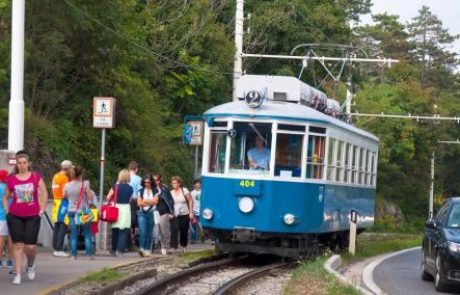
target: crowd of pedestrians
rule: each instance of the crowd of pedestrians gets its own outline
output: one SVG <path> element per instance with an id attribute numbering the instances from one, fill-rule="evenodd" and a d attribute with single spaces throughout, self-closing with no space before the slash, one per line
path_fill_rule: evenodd
<path id="1" fill-rule="evenodd" d="M 201 181 L 196 179 L 191 192 L 184 186 L 182 178 L 174 175 L 168 184 L 164 184 L 160 174 L 148 173 L 142 177 L 138 176 L 139 166 L 132 160 L 127 168 L 119 171 L 118 176 L 113 182 L 107 194 L 107 201 L 117 208 L 118 216 L 110 225 L 111 231 L 111 255 L 116 256 L 123 256 L 125 252 L 135 249 L 141 257 L 149 257 L 156 248 L 164 255 L 180 252 L 185 254 L 191 235 L 191 242 L 195 243 L 203 235 L 199 220 Z M 8 253 L 5 267 L 11 268 L 14 275 L 13 284 L 21 285 L 23 258 L 25 254 L 27 276 L 32 281 L 35 277 L 35 259 L 37 251 L 36 247 L 41 218 L 46 209 L 48 194 L 42 175 L 31 170 L 28 153 L 21 151 L 16 154 L 15 170 L 11 173 L 0 169 L 0 196 L 4 196 L 0 205 L 0 268 L 4 265 L 3 260 L 5 249 Z M 98 213 L 94 205 L 96 197 L 91 189 L 90 181 L 84 178 L 84 168 L 65 159 L 61 164 L 61 170 L 54 175 L 51 186 L 53 199 L 51 219 L 54 226 L 52 239 L 53 255 L 57 257 L 69 257 L 73 260 L 77 259 L 79 246 L 79 238 L 83 237 L 85 253 L 88 259 L 93 260 L 95 251 L 93 243 L 94 237 L 97 232 Z M 65 253 L 66 234 L 68 237 L 70 253 Z"/>

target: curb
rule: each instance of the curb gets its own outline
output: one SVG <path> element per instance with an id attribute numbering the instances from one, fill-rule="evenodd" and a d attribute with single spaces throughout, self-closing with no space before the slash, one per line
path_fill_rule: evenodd
<path id="1" fill-rule="evenodd" d="M 343 284 L 350 285 L 354 287 L 358 290 L 360 294 L 367 295 L 373 295 L 373 293 L 356 284 L 338 272 L 337 269 L 341 267 L 342 263 L 342 260 L 340 255 L 333 255 L 324 263 L 324 267 L 329 273 L 333 275 Z"/>
<path id="2" fill-rule="evenodd" d="M 385 260 L 397 255 L 401 254 L 421 248 L 420 246 L 416 247 L 415 247 L 395 252 L 388 254 L 377 259 L 373 261 L 365 267 L 365 268 L 362 275 L 364 285 L 374 294 L 385 294 L 375 283 L 373 279 L 373 272 L 376 267 L 382 262 Z"/>

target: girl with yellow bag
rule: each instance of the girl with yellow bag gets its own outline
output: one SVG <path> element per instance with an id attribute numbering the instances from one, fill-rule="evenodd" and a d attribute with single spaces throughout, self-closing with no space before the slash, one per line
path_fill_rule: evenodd
<path id="1" fill-rule="evenodd" d="M 75 260 L 77 256 L 78 230 L 78 226 L 81 226 L 84 234 L 85 246 L 85 250 L 86 254 L 89 259 L 94 259 L 91 231 L 91 222 L 94 217 L 89 208 L 89 204 L 92 200 L 94 196 L 91 190 L 89 181 L 83 179 L 83 168 L 80 166 L 74 166 L 71 171 L 71 181 L 65 185 L 65 192 L 64 197 L 69 200 L 68 217 L 70 225 L 70 236 L 71 258 Z"/>

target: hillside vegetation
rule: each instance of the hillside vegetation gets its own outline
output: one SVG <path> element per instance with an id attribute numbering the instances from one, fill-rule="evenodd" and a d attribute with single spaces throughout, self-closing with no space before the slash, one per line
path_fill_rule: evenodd
<path id="1" fill-rule="evenodd" d="M 32 153 L 35 168 L 43 172 L 49 181 L 62 159 L 70 159 L 87 167 L 89 179 L 97 186 L 100 132 L 92 128 L 92 100 L 94 96 L 112 96 L 117 98 L 116 128 L 107 133 L 107 164 L 106 183 L 114 179 L 116 171 L 135 158 L 140 164 L 143 172 L 154 171 L 167 175 L 180 174 L 190 183 L 193 176 L 193 149 L 182 144 L 182 127 L 184 116 L 198 114 L 210 107 L 231 99 L 234 45 L 233 41 L 235 0 L 186 1 L 180 0 L 108 0 L 94 1 L 72 0 L 26 0 L 26 57 L 25 78 L 26 124 L 26 147 Z M 246 28 L 244 50 L 249 53 L 288 54 L 299 43 L 330 43 L 351 44 L 361 47 L 372 57 L 398 58 L 402 61 L 390 68 L 380 65 L 355 65 L 352 70 L 355 99 L 353 110 L 362 113 L 410 114 L 453 116 L 460 115 L 458 60 L 456 55 L 447 50 L 457 36 L 450 35 L 439 19 L 426 7 L 421 7 L 418 16 L 405 25 L 394 15 L 374 15 L 374 25 L 349 27 L 363 14 L 370 12 L 371 0 L 308 1 L 294 0 L 260 1 L 246 0 L 244 10 L 252 16 L 245 21 Z M 449 196 L 460 192 L 460 149 L 456 146 L 438 145 L 437 140 L 456 140 L 460 132 L 457 123 L 371 118 L 355 118 L 354 123 L 381 138 L 379 158 L 378 193 L 380 197 L 399 204 L 406 216 L 425 216 L 428 205 L 430 154 L 436 149 L 436 196 Z M 0 53 L 4 58 L 0 60 L 0 148 L 6 148 L 7 110 L 9 95 L 11 1 L 0 0 Z M 247 73 L 298 75 L 300 68 L 298 62 L 269 60 L 247 59 L 243 65 Z M 311 64 L 301 78 L 316 87 L 326 72 L 317 64 Z M 344 84 L 327 81 L 322 87 L 329 95 L 343 101 L 345 94 Z"/>

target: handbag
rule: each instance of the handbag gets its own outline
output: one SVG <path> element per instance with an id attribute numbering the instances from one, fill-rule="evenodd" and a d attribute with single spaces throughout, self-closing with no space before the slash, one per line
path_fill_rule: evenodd
<path id="1" fill-rule="evenodd" d="M 116 206 L 117 199 L 118 195 L 118 185 L 116 185 L 114 195 L 113 202 L 112 200 L 110 201 L 106 204 L 101 206 L 99 218 L 100 220 L 112 223 L 116 222 L 118 220 L 119 210 Z"/>
<path id="2" fill-rule="evenodd" d="M 84 207 L 80 210 L 79 211 L 80 207 L 82 201 L 84 189 L 84 182 L 82 179 L 82 183 L 80 191 L 79 198 L 77 204 L 77 208 L 76 210 L 77 212 L 75 216 L 75 224 L 78 225 L 83 225 L 87 223 L 92 221 L 94 218 L 94 216 L 92 212 L 89 208 Z"/>
<path id="3" fill-rule="evenodd" d="M 65 198 L 61 200 L 55 200 L 55 203 L 57 203 L 57 201 L 60 201 L 58 208 L 57 215 L 57 222 L 64 222 L 66 216 L 68 211 L 69 202 L 68 199 Z"/>

